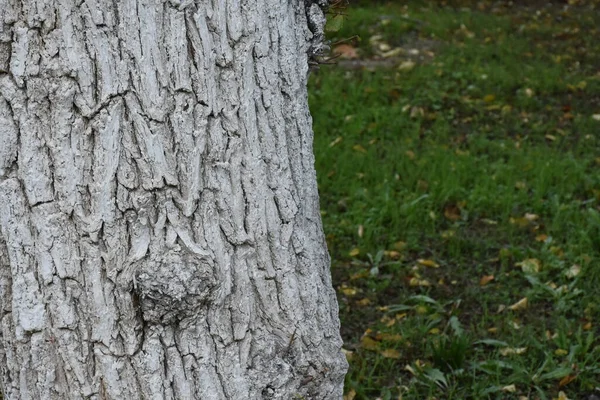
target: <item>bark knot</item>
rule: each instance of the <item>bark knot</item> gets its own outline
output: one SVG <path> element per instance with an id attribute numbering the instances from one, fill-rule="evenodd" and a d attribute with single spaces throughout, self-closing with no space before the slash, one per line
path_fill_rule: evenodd
<path id="1" fill-rule="evenodd" d="M 172 249 L 160 255 L 139 261 L 136 270 L 134 280 L 134 288 L 140 299 L 143 318 L 146 322 L 160 324 L 170 324 L 199 314 L 203 308 L 209 303 L 216 284 L 212 265 L 206 260 L 184 250 Z"/>

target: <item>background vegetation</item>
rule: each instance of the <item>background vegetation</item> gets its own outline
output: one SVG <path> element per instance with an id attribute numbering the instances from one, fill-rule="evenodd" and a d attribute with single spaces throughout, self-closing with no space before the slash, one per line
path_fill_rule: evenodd
<path id="1" fill-rule="evenodd" d="M 341 308 L 342 332 L 351 368 L 346 381 L 346 399 L 599 399 L 600 379 L 600 113 L 600 2 L 570 0 L 561 2 L 392 2 L 351 3 L 343 12 L 343 27 L 332 13 L 329 24 L 337 65 L 323 66 L 311 77 L 310 92 L 323 219 L 332 260 L 332 270 Z"/>

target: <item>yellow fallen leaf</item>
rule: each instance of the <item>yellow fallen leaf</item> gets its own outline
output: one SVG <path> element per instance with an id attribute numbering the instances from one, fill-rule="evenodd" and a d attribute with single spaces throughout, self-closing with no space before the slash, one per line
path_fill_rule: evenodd
<path id="1" fill-rule="evenodd" d="M 356 295 L 357 291 L 357 289 L 352 287 L 343 287 L 339 290 L 345 295 L 348 296 L 352 296 Z"/>
<path id="2" fill-rule="evenodd" d="M 385 341 L 398 342 L 402 340 L 402 336 L 399 334 L 384 333 L 380 333 L 375 337 L 379 340 Z"/>
<path id="3" fill-rule="evenodd" d="M 370 299 L 366 298 L 365 298 L 358 301 L 357 302 L 358 305 L 361 306 L 367 306 L 372 303 L 371 302 Z"/>
<path id="4" fill-rule="evenodd" d="M 400 258 L 401 254 L 400 252 L 392 250 L 393 251 L 385 251 L 384 254 L 387 257 L 395 260 Z"/>
<path id="5" fill-rule="evenodd" d="M 582 328 L 584 331 L 588 331 L 592 329 L 592 323 L 590 322 L 586 322 L 588 323 L 584 324 Z"/>
<path id="6" fill-rule="evenodd" d="M 560 391 L 557 398 L 553 398 L 553 400 L 570 400 L 563 391 Z"/>
<path id="7" fill-rule="evenodd" d="M 564 349 L 556 349 L 554 353 L 557 356 L 563 356 L 568 354 L 568 351 Z"/>
<path id="8" fill-rule="evenodd" d="M 353 150 L 363 153 L 367 153 L 367 150 L 361 145 L 357 145 L 359 144 L 352 146 Z"/>
<path id="9" fill-rule="evenodd" d="M 536 242 L 537 241 L 540 242 L 544 242 L 548 239 L 548 235 L 544 234 L 540 234 L 535 237 Z"/>
<path id="10" fill-rule="evenodd" d="M 431 286 L 431 284 L 427 279 L 423 279 L 415 277 L 412 277 L 409 282 L 409 286 L 416 287 L 416 286 L 427 287 Z"/>
<path id="11" fill-rule="evenodd" d="M 506 347 L 501 349 L 500 348 L 499 352 L 502 356 L 515 355 L 519 355 L 523 354 L 527 351 L 527 347 L 518 348 Z"/>
<path id="12" fill-rule="evenodd" d="M 480 286 L 484 286 L 488 284 L 490 282 L 495 279 L 494 275 L 486 275 L 481 278 L 479 284 Z"/>
<path id="13" fill-rule="evenodd" d="M 495 99 L 495 95 L 491 94 L 487 94 L 489 95 L 485 95 L 483 99 L 485 101 L 483 102 L 489 103 L 493 102 Z"/>
<path id="14" fill-rule="evenodd" d="M 400 353 L 398 350 L 394 349 L 387 349 L 380 352 L 380 353 L 383 357 L 393 359 L 399 359 L 400 357 Z"/>
<path id="15" fill-rule="evenodd" d="M 518 311 L 526 309 L 528 306 L 528 301 L 527 297 L 522 298 L 522 299 L 510 306 L 508 308 L 513 311 Z"/>
<path id="16" fill-rule="evenodd" d="M 429 334 L 436 335 L 440 333 L 440 329 L 438 328 L 433 328 L 429 330 Z"/>
<path id="17" fill-rule="evenodd" d="M 359 255 L 360 254 L 360 250 L 359 248 L 356 248 L 352 249 L 349 253 L 349 254 L 351 257 L 355 257 Z"/>
<path id="18" fill-rule="evenodd" d="M 351 389 L 348 393 L 343 396 L 343 400 L 354 400 L 354 399 L 356 395 L 356 391 L 353 389 Z"/>
<path id="19" fill-rule="evenodd" d="M 362 348 L 369 350 L 378 350 L 379 346 L 380 343 L 376 341 L 372 338 L 369 336 L 363 336 L 361 340 L 361 344 Z"/>
<path id="20" fill-rule="evenodd" d="M 503 386 L 501 390 L 506 393 L 512 393 L 516 392 L 517 388 L 516 388 L 515 384 L 510 384 L 512 385 Z"/>
<path id="21" fill-rule="evenodd" d="M 432 260 L 428 259 L 418 259 L 417 261 L 420 265 L 432 268 L 439 268 L 439 264 Z"/>
<path id="22" fill-rule="evenodd" d="M 534 258 L 530 258 L 517 263 L 515 265 L 521 268 L 524 273 L 529 274 L 534 274 L 539 272 L 541 268 L 541 264 L 540 260 Z"/>

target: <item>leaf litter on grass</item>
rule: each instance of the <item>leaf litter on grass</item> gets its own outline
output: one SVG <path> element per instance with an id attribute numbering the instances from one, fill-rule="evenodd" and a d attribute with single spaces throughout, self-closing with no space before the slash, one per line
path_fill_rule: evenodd
<path id="1" fill-rule="evenodd" d="M 325 227 L 332 256 L 334 281 L 339 290 L 343 336 L 352 353 L 347 394 L 357 399 L 384 398 L 464 398 L 493 395 L 534 398 L 543 392 L 547 398 L 580 398 L 600 384 L 600 346 L 595 322 L 600 311 L 593 293 L 599 282 L 597 268 L 600 228 L 600 177 L 595 173 L 600 145 L 597 134 L 600 93 L 599 44 L 592 39 L 600 24 L 594 2 L 568 2 L 563 5 L 525 5 L 486 1 L 472 3 L 456 1 L 453 7 L 439 7 L 416 2 L 350 8 L 336 41 L 359 33 L 362 40 L 348 42 L 351 60 L 336 67 L 356 69 L 323 70 L 312 77 L 311 101 L 314 105 L 315 147 Z M 463 370 L 445 370 L 433 365 L 436 345 L 455 336 L 446 329 L 449 321 L 459 320 L 470 343 L 498 340 L 504 346 L 476 345 L 466 356 Z M 413 44 L 434 42 L 431 58 Z M 589 346 L 579 339 L 586 332 L 592 334 Z M 385 335 L 402 337 L 397 343 L 383 339 Z"/>

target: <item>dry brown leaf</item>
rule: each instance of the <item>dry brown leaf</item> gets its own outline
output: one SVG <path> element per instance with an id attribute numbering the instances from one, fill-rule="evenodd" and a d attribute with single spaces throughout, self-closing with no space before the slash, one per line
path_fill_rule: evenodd
<path id="1" fill-rule="evenodd" d="M 494 275 L 486 275 L 481 278 L 479 284 L 480 286 L 484 286 L 488 284 L 490 282 L 495 279 Z"/>
<path id="2" fill-rule="evenodd" d="M 577 377 L 576 375 L 567 375 L 561 379 L 559 383 L 559 387 L 563 387 L 574 381 Z"/>
<path id="3" fill-rule="evenodd" d="M 358 58 L 358 52 L 356 48 L 348 44 L 340 44 L 336 46 L 335 46 L 332 51 L 333 54 L 338 56 L 343 59 L 354 59 Z"/>
<path id="4" fill-rule="evenodd" d="M 461 219 L 461 211 L 459 207 L 455 204 L 450 204 L 445 206 L 444 211 L 444 215 L 448 220 L 453 221 L 457 221 Z"/>

